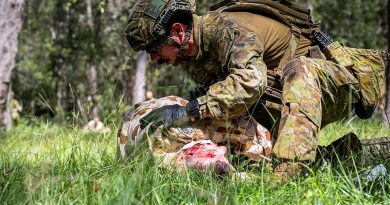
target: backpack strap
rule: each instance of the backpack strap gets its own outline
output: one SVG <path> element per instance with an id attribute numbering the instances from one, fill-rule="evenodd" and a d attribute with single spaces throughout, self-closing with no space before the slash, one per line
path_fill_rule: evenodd
<path id="1" fill-rule="evenodd" d="M 271 0 L 224 0 L 215 4 L 210 7 L 210 11 L 216 10 L 224 6 L 226 6 L 238 3 L 242 3 L 261 4 L 266 6 L 269 8 L 275 9 L 282 12 L 284 14 L 296 19 L 306 22 L 311 20 L 310 11 L 310 10 L 300 6 L 297 4 L 293 2 L 284 0 L 279 1 Z"/>
<path id="2" fill-rule="evenodd" d="M 225 0 L 211 7 L 211 10 L 215 10 L 218 12 L 235 12 L 242 11 L 256 13 L 260 15 L 264 15 L 269 17 L 282 23 L 290 27 L 291 32 L 291 36 L 289 44 L 278 66 L 275 71 L 275 75 L 281 76 L 283 69 L 287 64 L 293 58 L 301 35 L 310 37 L 311 33 L 319 28 L 319 24 L 312 22 L 310 14 L 310 10 L 300 7 L 292 2 L 284 0 L 277 1 L 271 0 Z"/>
<path id="3" fill-rule="evenodd" d="M 301 31 L 298 27 L 293 24 L 292 23 L 291 29 L 291 33 L 292 33 L 289 44 L 276 70 L 276 75 L 281 76 L 282 74 L 283 69 L 291 59 L 293 59 L 298 43 L 299 40 L 301 35 Z"/>

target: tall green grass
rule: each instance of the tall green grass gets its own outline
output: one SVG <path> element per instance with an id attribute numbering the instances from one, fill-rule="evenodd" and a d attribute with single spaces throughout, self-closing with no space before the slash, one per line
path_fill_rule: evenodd
<path id="1" fill-rule="evenodd" d="M 304 176 L 296 178 L 288 184 L 278 187 L 271 187 L 266 180 L 268 173 L 260 168 L 243 166 L 238 168 L 254 175 L 250 180 L 233 180 L 229 177 L 216 177 L 211 173 L 203 173 L 192 171 L 181 173 L 159 167 L 158 162 L 153 159 L 145 152 L 135 156 L 133 160 L 128 162 L 118 162 L 116 156 L 116 127 L 112 125 L 112 132 L 105 134 L 85 134 L 79 128 L 58 126 L 49 122 L 38 122 L 29 124 L 23 123 L 0 139 L 0 204 L 390 204 L 390 185 L 380 181 L 375 187 L 365 187 L 362 183 L 354 184 L 352 179 L 357 174 L 354 169 L 334 168 L 330 166 L 325 166 Z M 383 127 L 379 121 L 361 121 L 350 123 L 338 123 L 328 126 L 321 134 L 321 143 L 326 144 L 330 142 L 330 137 L 334 139 L 352 130 L 359 135 L 366 137 L 389 136 L 389 130 Z"/>

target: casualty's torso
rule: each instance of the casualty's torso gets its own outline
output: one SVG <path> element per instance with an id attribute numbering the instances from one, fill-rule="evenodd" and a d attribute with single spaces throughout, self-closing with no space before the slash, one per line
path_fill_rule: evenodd
<path id="1" fill-rule="evenodd" d="M 289 45 L 291 36 L 290 27 L 270 18 L 256 14 L 245 12 L 211 12 L 201 17 L 194 17 L 194 26 L 195 42 L 199 48 L 199 53 L 197 59 L 183 64 L 183 69 L 187 71 L 196 82 L 201 84 L 219 81 L 224 79 L 228 74 L 229 68 L 223 63 L 228 61 L 228 58 L 233 58 L 227 53 L 218 52 L 218 47 L 224 39 L 216 35 L 220 29 L 226 29 L 226 27 L 236 28 L 234 32 L 239 32 L 241 27 L 246 31 L 250 30 L 255 35 L 259 45 L 262 50 L 262 54 L 263 60 L 269 71 L 275 70 L 278 66 L 280 61 Z M 294 57 L 307 55 L 311 42 L 308 38 L 301 36 L 296 49 Z"/>

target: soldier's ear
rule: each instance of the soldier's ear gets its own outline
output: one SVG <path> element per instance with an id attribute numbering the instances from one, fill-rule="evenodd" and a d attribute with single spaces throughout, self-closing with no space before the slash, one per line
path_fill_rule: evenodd
<path id="1" fill-rule="evenodd" d="M 171 35 L 175 36 L 182 40 L 184 39 L 185 35 L 185 25 L 181 23 L 173 23 L 171 26 Z"/>

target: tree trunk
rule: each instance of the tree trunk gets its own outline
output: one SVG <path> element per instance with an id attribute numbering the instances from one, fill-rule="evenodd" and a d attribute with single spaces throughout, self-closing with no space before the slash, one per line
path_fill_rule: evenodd
<path id="1" fill-rule="evenodd" d="M 91 31 L 94 27 L 93 21 L 92 8 L 92 0 L 86 0 L 86 6 L 87 22 L 88 24 L 91 29 Z"/>
<path id="2" fill-rule="evenodd" d="M 307 0 L 307 8 L 310 9 L 311 12 L 313 12 L 313 8 L 314 10 L 313 5 L 313 4 L 312 0 Z"/>
<path id="3" fill-rule="evenodd" d="M 387 61 L 386 76 L 386 106 L 385 110 L 387 121 L 388 122 L 386 123 L 390 123 L 390 85 L 390 63 L 388 62 Z M 390 0 L 389 0 L 387 6 L 387 21 L 388 27 L 387 32 L 388 42 L 388 50 L 390 53 Z M 390 124 L 386 124 L 388 125 Z"/>
<path id="4" fill-rule="evenodd" d="M 90 83 L 89 81 L 90 86 L 92 102 L 92 116 L 93 118 L 98 117 L 98 110 L 97 93 L 98 89 L 97 88 L 98 75 L 96 65 L 95 63 L 91 63 L 90 68 Z"/>
<path id="5" fill-rule="evenodd" d="M 97 91 L 98 93 L 97 83 L 98 79 L 98 75 L 96 63 L 94 61 L 95 56 L 91 55 L 89 60 L 90 68 L 90 73 L 89 84 L 90 92 L 92 103 L 92 118 L 94 118 L 99 117 L 98 112 Z M 87 23 L 90 28 L 91 32 L 95 32 L 95 28 L 93 15 L 92 8 L 92 0 L 86 0 L 86 5 L 87 11 L 86 9 L 87 19 Z M 94 50 L 95 49 L 95 45 L 93 42 L 90 49 Z"/>
<path id="6" fill-rule="evenodd" d="M 11 79 L 11 74 L 14 67 L 15 62 L 15 58 L 18 48 L 18 37 L 21 29 L 22 23 L 22 19 L 24 4 L 24 0 L 0 0 L 0 65 L 0 129 L 4 126 L 3 122 L 7 95 Z"/>
<path id="7" fill-rule="evenodd" d="M 138 51 L 137 58 L 136 71 L 134 84 L 133 89 L 133 104 L 139 103 L 145 100 L 145 87 L 146 83 L 145 79 L 147 62 L 147 53 L 144 51 L 140 51 L 139 53 Z"/>

